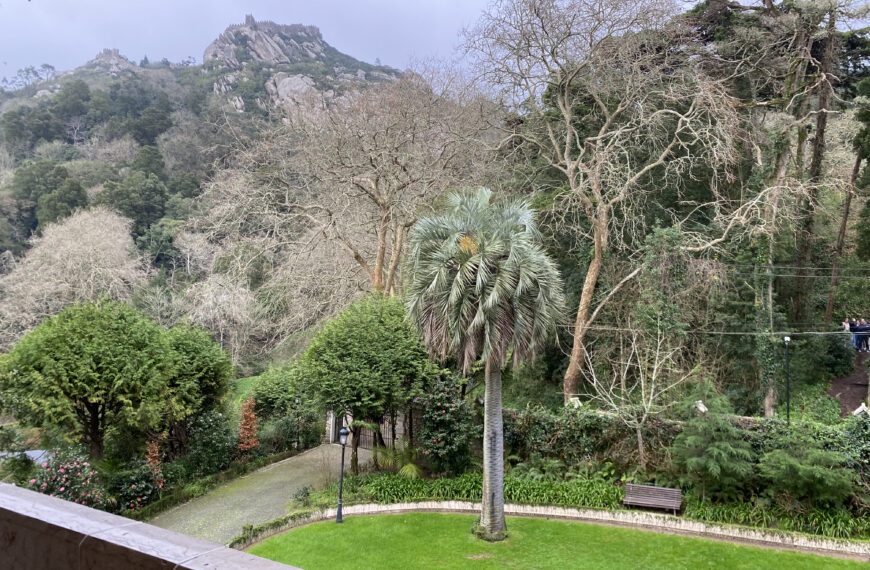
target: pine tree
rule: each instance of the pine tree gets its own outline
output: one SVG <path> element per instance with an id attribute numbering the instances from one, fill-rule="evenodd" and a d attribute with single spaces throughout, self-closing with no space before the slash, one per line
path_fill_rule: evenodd
<path id="1" fill-rule="evenodd" d="M 259 442 L 257 434 L 257 419 L 254 411 L 255 401 L 253 397 L 249 397 L 242 407 L 242 416 L 239 440 L 238 449 L 242 454 L 246 454 L 259 446 Z"/>
<path id="2" fill-rule="evenodd" d="M 698 400 L 694 396 L 686 407 L 692 410 L 690 418 L 684 425 L 684 429 L 676 438 L 672 449 L 676 465 L 682 469 L 684 481 L 695 487 L 700 486 L 702 502 L 706 500 L 708 490 L 713 490 L 720 494 L 732 493 L 752 471 L 752 460 L 753 456 L 750 444 L 742 439 L 740 431 L 725 414 L 728 410 L 727 400 L 713 391 L 711 387 L 705 386 L 699 394 L 708 410 L 702 413 L 695 409 L 694 402 Z"/>

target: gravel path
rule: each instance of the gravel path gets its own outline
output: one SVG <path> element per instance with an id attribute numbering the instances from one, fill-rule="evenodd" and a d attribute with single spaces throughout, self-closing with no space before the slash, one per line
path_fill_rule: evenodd
<path id="1" fill-rule="evenodd" d="M 203 496 L 159 515 L 148 522 L 154 525 L 206 540 L 224 544 L 239 534 L 245 524 L 260 524 L 280 517 L 288 513 L 287 506 L 298 489 L 307 485 L 319 489 L 338 479 L 340 464 L 341 446 L 329 443 L 308 451 L 302 454 L 268 466 L 222 486 Z M 370 451 L 359 449 L 361 464 L 370 459 Z M 349 469 L 350 449 L 346 450 L 346 469 Z"/>
<path id="2" fill-rule="evenodd" d="M 855 371 L 848 376 L 834 379 L 827 393 L 833 397 L 839 397 L 841 408 L 841 414 L 844 418 L 861 405 L 868 397 L 868 382 L 867 361 L 870 354 L 865 352 L 857 355 Z"/>

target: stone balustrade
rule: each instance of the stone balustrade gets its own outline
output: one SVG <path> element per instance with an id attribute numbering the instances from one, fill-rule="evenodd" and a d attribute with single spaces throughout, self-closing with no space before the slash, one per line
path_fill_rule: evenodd
<path id="1" fill-rule="evenodd" d="M 0 568 L 14 570 L 47 570 L 54 569 L 73 570 L 122 568 L 126 570 L 165 569 L 285 570 L 292 567 L 264 559 L 217 544 L 184 535 L 0 482 Z"/>

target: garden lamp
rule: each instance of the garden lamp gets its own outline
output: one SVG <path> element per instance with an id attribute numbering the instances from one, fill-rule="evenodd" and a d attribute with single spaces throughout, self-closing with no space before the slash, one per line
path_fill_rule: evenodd
<path id="1" fill-rule="evenodd" d="M 783 339 L 785 344 L 786 352 L 786 388 L 787 410 L 787 424 L 791 425 L 790 424 L 790 382 L 789 349 L 790 342 L 791 340 L 789 336 L 785 336 Z"/>
<path id="2" fill-rule="evenodd" d="M 342 505 L 343 483 L 343 477 L 345 454 L 345 448 L 350 431 L 346 427 L 342 427 L 339 433 L 339 442 L 342 448 L 341 461 L 340 480 L 338 504 L 337 509 L 336 520 L 337 524 L 342 522 Z"/>

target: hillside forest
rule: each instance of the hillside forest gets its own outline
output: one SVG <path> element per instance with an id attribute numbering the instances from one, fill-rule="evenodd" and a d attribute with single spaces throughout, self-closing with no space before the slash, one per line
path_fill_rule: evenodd
<path id="1" fill-rule="evenodd" d="M 404 402 L 434 399 L 429 381 L 461 395 L 451 405 L 468 423 L 481 406 L 489 363 L 444 349 L 431 361 L 403 321 L 409 301 L 421 246 L 413 238 L 465 194 L 529 209 L 515 224 L 535 230 L 557 276 L 552 338 L 534 351 L 516 345 L 502 351 L 507 444 L 527 465 L 535 449 L 519 437 L 532 417 L 561 417 L 565 407 L 604 412 L 624 434 L 618 470 L 633 464 L 649 475 L 682 461 L 650 434 L 699 399 L 743 418 L 785 419 L 787 372 L 790 420 L 811 422 L 821 430 L 843 425 L 840 401 L 829 391 L 831 379 L 849 375 L 861 359 L 843 322 L 870 318 L 870 45 L 863 7 L 848 0 L 795 2 L 706 0 L 685 11 L 663 0 L 513 0 L 494 3 L 461 37 L 460 63 L 425 62 L 404 71 L 358 61 L 330 47 L 314 27 L 255 21 L 229 27 L 205 52 L 204 62 L 132 61 L 109 49 L 76 70 L 60 72 L 48 65 L 22 70 L 0 89 L 0 354 L 0 404 L 25 427 L 41 427 L 45 438 L 74 439 L 94 458 L 147 463 L 159 441 L 165 463 L 198 452 L 186 466 L 205 465 L 222 449 L 240 449 L 226 417 L 247 417 L 249 434 L 260 423 L 260 441 L 299 438 L 299 403 L 336 406 L 367 367 L 390 368 L 381 358 L 401 358 L 403 375 L 367 379 L 381 391 L 366 418 L 401 411 Z M 66 355 L 94 325 L 113 347 L 110 361 L 132 351 L 154 366 L 118 365 L 110 390 L 125 392 L 115 407 L 91 411 L 92 395 L 64 410 L 64 388 L 42 386 L 43 401 L 27 395 L 44 377 L 21 388 L 12 366 L 36 366 L 47 345 Z M 342 344 L 383 349 L 346 377 L 329 374 L 329 358 Z M 434 447 L 443 472 L 457 472 L 472 459 Z M 256 406 L 232 401 L 237 379 L 252 377 Z M 472 256 L 488 247 L 472 230 L 458 237 L 458 250 Z M 399 335 L 383 341 L 347 335 L 347 329 L 374 327 Z M 304 411 L 316 440 L 323 406 Z"/>

